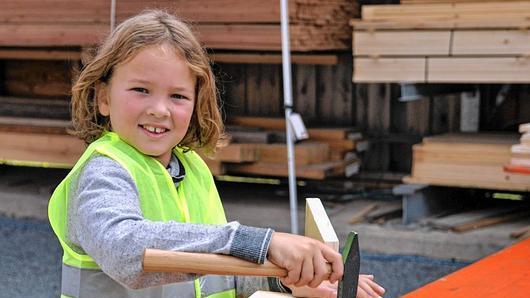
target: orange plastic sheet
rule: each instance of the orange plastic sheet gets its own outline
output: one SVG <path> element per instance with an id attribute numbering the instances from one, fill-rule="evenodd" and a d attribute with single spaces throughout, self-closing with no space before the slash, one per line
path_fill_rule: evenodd
<path id="1" fill-rule="evenodd" d="M 489 298 L 509 297 L 510 298 L 526 298 L 530 297 L 530 239 L 522 241 L 472 264 L 462 269 L 435 281 L 406 295 L 402 298 L 468 298 L 472 297 Z"/>

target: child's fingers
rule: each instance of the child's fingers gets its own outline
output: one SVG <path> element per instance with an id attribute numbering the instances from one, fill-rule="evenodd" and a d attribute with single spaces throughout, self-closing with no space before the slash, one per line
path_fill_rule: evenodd
<path id="1" fill-rule="evenodd" d="M 309 287 L 314 288 L 318 287 L 323 281 L 326 277 L 327 273 L 327 263 L 323 256 L 319 253 L 314 256 L 313 261 L 314 271 L 314 275 L 313 280 L 309 283 Z"/>
<path id="2" fill-rule="evenodd" d="M 342 261 L 342 257 L 339 253 L 328 247 L 323 244 L 322 254 L 325 259 L 331 264 L 332 268 L 332 272 L 329 279 L 330 282 L 333 283 L 341 279 L 343 275 L 344 269 L 344 265 Z"/>
<path id="3" fill-rule="evenodd" d="M 302 267 L 302 263 L 300 262 L 295 262 L 293 267 L 291 268 L 287 268 L 288 272 L 288 275 L 284 279 L 286 285 L 290 285 L 298 282 L 300 278 Z"/>
<path id="4" fill-rule="evenodd" d="M 370 275 L 360 274 L 360 277 L 364 277 L 370 279 L 370 280 L 374 280 L 374 275 Z"/>
<path id="5" fill-rule="evenodd" d="M 301 268 L 302 267 L 301 271 L 300 278 L 296 283 L 295 281 L 295 286 L 299 287 L 308 285 L 313 279 L 314 277 L 314 266 L 313 261 L 311 257 L 304 258 Z"/>
<path id="6" fill-rule="evenodd" d="M 385 290 L 371 279 L 363 275 L 362 274 L 359 278 L 358 290 L 367 295 L 366 297 L 371 297 L 375 298 L 380 297 L 385 293 Z M 360 298 L 364 297 L 363 295 L 359 295 L 356 297 Z"/>
<path id="7" fill-rule="evenodd" d="M 386 291 L 385 289 L 374 281 L 372 280 L 368 280 L 368 285 L 380 296 L 382 296 Z"/>

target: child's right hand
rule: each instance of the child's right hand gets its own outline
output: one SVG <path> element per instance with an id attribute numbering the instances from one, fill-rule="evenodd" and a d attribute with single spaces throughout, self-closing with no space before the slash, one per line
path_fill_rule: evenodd
<path id="1" fill-rule="evenodd" d="M 331 248 L 319 241 L 310 238 L 292 234 L 284 233 L 274 232 L 269 246 L 268 255 L 268 259 L 273 263 L 283 268 L 287 269 L 288 273 L 286 277 L 281 278 L 281 282 L 286 285 L 317 287 L 326 278 L 327 268 L 326 263 L 330 264 L 332 268 L 332 272 L 328 280 L 332 283 L 342 278 L 344 268 L 341 255 Z"/>

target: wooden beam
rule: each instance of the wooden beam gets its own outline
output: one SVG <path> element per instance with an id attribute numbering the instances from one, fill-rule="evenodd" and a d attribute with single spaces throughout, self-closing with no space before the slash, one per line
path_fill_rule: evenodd
<path id="1" fill-rule="evenodd" d="M 339 241 L 334 229 L 322 203 L 319 198 L 306 198 L 305 225 L 305 235 L 311 238 L 316 239 L 324 243 L 338 252 L 339 250 Z"/>
<path id="2" fill-rule="evenodd" d="M 446 30 L 442 31 L 438 30 L 404 31 L 394 31 L 377 31 L 373 32 L 361 31 L 353 31 L 353 56 L 379 56 L 383 55 L 390 56 L 421 56 L 446 55 L 450 55 L 451 35 L 451 30 Z"/>
<path id="3" fill-rule="evenodd" d="M 505 57 L 507 58 L 491 57 L 448 57 L 440 58 L 435 57 L 431 58 L 427 58 L 428 62 L 428 67 L 427 82 L 434 83 L 530 83 L 530 58 Z"/>
<path id="4" fill-rule="evenodd" d="M 214 53 L 209 55 L 215 63 L 229 63 L 252 64 L 282 64 L 282 56 L 279 54 L 258 54 L 236 53 Z M 338 56 L 331 54 L 317 54 L 311 55 L 293 54 L 290 61 L 294 64 L 326 65 L 338 65 Z"/>
<path id="5" fill-rule="evenodd" d="M 11 49 L 0 49 L 0 59 L 32 60 L 81 60 L 81 51 L 67 50 L 45 49 L 9 48 Z"/>
<path id="6" fill-rule="evenodd" d="M 23 165 L 66 168 L 73 166 L 84 151 L 86 147 L 85 143 L 81 140 L 73 136 L 65 135 L 40 134 L 30 133 L 6 132 L 0 131 L 0 142 L 3 146 L 0 146 L 0 163 Z"/>
<path id="7" fill-rule="evenodd" d="M 353 82 L 359 82 L 357 83 L 368 82 L 372 83 L 383 82 L 415 82 L 422 83 L 426 81 L 426 58 L 356 58 L 355 56 L 353 64 L 354 68 L 353 77 Z"/>
<path id="8" fill-rule="evenodd" d="M 451 48 L 452 55 L 506 55 L 517 56 L 524 55 L 526 56 L 530 54 L 530 33 L 525 30 L 455 30 L 453 34 L 452 49 Z"/>

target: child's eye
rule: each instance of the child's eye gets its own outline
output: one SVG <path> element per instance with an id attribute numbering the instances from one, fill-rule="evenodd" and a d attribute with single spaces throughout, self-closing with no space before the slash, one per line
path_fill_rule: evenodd
<path id="1" fill-rule="evenodd" d="M 189 99 L 185 96 L 180 94 L 174 94 L 170 96 L 174 99 L 178 99 L 180 100 L 185 99 Z"/>
<path id="2" fill-rule="evenodd" d="M 148 90 L 144 88 L 139 87 L 135 87 L 130 90 L 132 90 L 136 92 L 147 94 L 148 94 Z"/>

